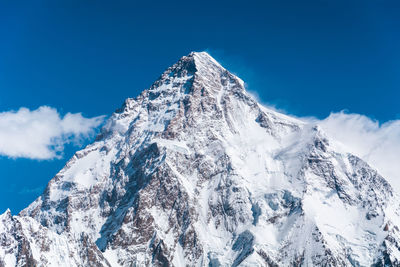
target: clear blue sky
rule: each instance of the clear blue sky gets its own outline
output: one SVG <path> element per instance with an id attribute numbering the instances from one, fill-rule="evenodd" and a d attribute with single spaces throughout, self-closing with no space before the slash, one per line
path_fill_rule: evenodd
<path id="1" fill-rule="evenodd" d="M 88 117 L 111 114 L 128 97 L 133 97 L 146 88 L 161 74 L 163 70 L 191 51 L 207 51 L 225 66 L 247 82 L 249 90 L 257 93 L 262 101 L 276 106 L 298 116 L 313 116 L 324 118 L 331 112 L 346 109 L 350 112 L 364 114 L 382 122 L 399 118 L 400 76 L 400 1 L 214 1 L 139 1 L 73 1 L 10 1 L 0 2 L 0 112 L 18 109 L 22 107 L 33 109 L 46 105 L 56 108 L 63 114 L 81 112 Z M 5 156 L 0 157 L 0 213 L 8 207 L 16 213 L 35 199 L 71 155 L 80 147 L 68 145 L 62 159 L 46 160 L 10 159 Z"/>

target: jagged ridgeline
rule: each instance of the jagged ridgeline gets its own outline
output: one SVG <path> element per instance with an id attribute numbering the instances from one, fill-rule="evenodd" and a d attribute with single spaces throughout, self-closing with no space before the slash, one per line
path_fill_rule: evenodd
<path id="1" fill-rule="evenodd" d="M 43 194 L 17 216 L 12 216 L 8 210 L 0 218 L 0 266 L 345 266 L 400 266 L 399 199 L 385 179 L 366 163 L 326 137 L 319 127 L 279 113 L 260 105 L 245 90 L 243 81 L 225 69 L 205 52 L 189 54 L 167 69 L 153 85 L 135 98 L 130 98 L 111 116 L 94 143 L 74 155 L 65 166 L 49 183 Z"/>

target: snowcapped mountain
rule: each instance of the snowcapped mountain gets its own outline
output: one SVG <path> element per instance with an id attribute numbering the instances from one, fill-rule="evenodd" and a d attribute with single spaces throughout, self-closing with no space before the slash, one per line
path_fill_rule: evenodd
<path id="1" fill-rule="evenodd" d="M 338 143 L 327 138 L 320 127 L 276 112 L 258 104 L 245 90 L 243 81 L 229 72 L 205 52 L 189 54 L 167 69 L 152 86 L 133 99 L 127 99 L 122 107 L 111 116 L 94 143 L 74 155 L 66 165 L 49 183 L 42 195 L 18 215 L 13 217 L 8 210 L 0 218 L 0 266 L 290 266 L 400 266 L 400 223 L 399 198 L 385 179 L 361 159 L 349 153 Z"/>

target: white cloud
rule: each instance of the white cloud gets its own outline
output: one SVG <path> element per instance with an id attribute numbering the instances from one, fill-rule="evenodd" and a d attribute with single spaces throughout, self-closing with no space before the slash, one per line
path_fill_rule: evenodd
<path id="1" fill-rule="evenodd" d="M 386 178 L 397 191 L 400 192 L 400 120 L 391 121 L 381 124 L 363 115 L 355 114 L 348 114 L 342 112 L 338 113 L 333 113 L 327 118 L 323 120 L 319 123 L 327 135 L 345 145 L 354 154 L 362 158 L 378 171 L 382 176 Z"/>
<path id="2" fill-rule="evenodd" d="M 89 118 L 83 117 L 81 113 L 72 114 L 68 113 L 62 118 L 56 109 L 46 106 L 42 106 L 37 109 L 32 111 L 26 108 L 21 108 L 17 111 L 0 112 L 0 155 L 7 156 L 13 158 L 50 159 L 60 157 L 65 144 L 73 142 L 78 143 L 84 138 L 88 137 L 95 132 L 93 130 L 103 122 L 104 116 Z"/>

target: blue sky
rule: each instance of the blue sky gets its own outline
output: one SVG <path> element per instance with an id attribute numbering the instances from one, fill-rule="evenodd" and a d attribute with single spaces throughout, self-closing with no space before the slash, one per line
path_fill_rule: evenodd
<path id="1" fill-rule="evenodd" d="M 16 214 L 39 195 L 47 183 L 76 151 L 93 139 L 94 132 L 80 129 L 78 133 L 65 130 L 65 113 L 82 113 L 84 123 L 95 125 L 84 119 L 111 114 L 128 97 L 133 97 L 146 88 L 170 65 L 191 51 L 207 51 L 226 67 L 246 81 L 249 90 L 256 93 L 261 101 L 298 116 L 314 116 L 321 119 L 344 109 L 351 113 L 363 114 L 382 123 L 399 118 L 398 100 L 400 96 L 400 1 L 203 1 L 199 2 L 181 1 L 147 1 L 143 3 L 131 1 L 2 1 L 0 5 L 0 112 L 16 111 L 23 107 L 33 110 L 45 105 L 58 114 L 53 121 L 63 129 L 56 133 L 73 142 L 58 149 L 54 159 L 29 159 L 3 154 L 0 158 L 0 213 L 8 207 Z"/>

